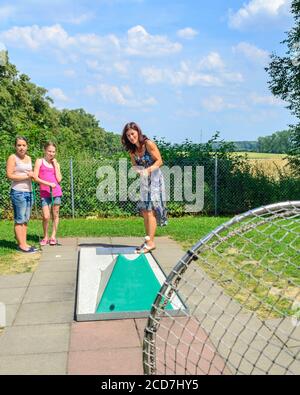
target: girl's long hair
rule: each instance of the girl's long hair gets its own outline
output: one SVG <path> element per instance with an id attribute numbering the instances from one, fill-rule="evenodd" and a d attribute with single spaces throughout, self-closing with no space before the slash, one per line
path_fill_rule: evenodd
<path id="1" fill-rule="evenodd" d="M 121 141 L 126 150 L 132 153 L 136 152 L 136 145 L 131 143 L 128 138 L 127 135 L 128 130 L 132 129 L 138 132 L 138 139 L 140 144 L 143 145 L 148 140 L 148 136 L 144 135 L 140 127 L 134 122 L 129 122 L 131 123 L 128 123 L 124 126 L 122 134 Z"/>

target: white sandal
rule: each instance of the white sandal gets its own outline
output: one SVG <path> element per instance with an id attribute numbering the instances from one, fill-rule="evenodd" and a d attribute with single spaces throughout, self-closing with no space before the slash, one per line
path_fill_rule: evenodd
<path id="1" fill-rule="evenodd" d="M 136 254 L 146 254 L 150 252 L 151 251 L 155 250 L 156 248 L 155 246 L 151 247 L 148 246 L 147 243 L 144 243 L 144 245 L 142 249 L 140 250 L 136 250 Z"/>
<path id="2" fill-rule="evenodd" d="M 145 236 L 144 240 L 145 240 L 142 244 L 142 245 L 136 248 L 135 253 L 139 253 L 139 251 L 140 251 L 146 247 L 146 243 L 151 240 L 150 239 L 150 237 L 149 236 Z"/>

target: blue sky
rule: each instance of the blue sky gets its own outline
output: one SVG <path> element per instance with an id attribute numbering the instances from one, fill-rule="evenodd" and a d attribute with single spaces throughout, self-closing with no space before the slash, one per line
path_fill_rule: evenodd
<path id="1" fill-rule="evenodd" d="M 29 75 L 35 83 L 47 88 L 57 108 L 82 108 L 95 115 L 106 130 L 120 133 L 125 122 L 136 121 L 150 137 L 164 137 L 171 142 L 180 142 L 187 138 L 195 142 L 207 141 L 217 129 L 221 132 L 221 138 L 228 140 L 253 140 L 285 128 L 294 121 L 284 103 L 272 96 L 267 86 L 268 76 L 264 69 L 272 52 L 283 53 L 282 41 L 293 23 L 290 11 L 290 0 L 154 0 L 43 0 L 6 1 L 0 0 L 0 46 L 8 50 L 11 61 L 23 72 Z"/>

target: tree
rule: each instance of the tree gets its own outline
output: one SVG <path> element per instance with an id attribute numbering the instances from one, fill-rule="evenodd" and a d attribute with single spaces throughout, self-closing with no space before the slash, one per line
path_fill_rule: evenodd
<path id="1" fill-rule="evenodd" d="M 282 131 L 274 133 L 271 136 L 261 137 L 258 138 L 258 152 L 271 153 L 282 153 L 286 154 L 290 152 L 291 148 L 291 131 L 289 130 L 285 130 L 287 131 Z"/>
<path id="2" fill-rule="evenodd" d="M 0 57 L 0 161 L 5 160 L 12 150 L 16 135 L 23 135 L 28 138 L 30 145 L 30 154 L 34 157 L 40 155 L 45 142 L 51 140 L 58 143 L 60 155 L 68 157 L 72 156 L 89 157 L 94 156 L 98 158 L 104 156 L 110 156 L 121 150 L 120 136 L 112 133 L 108 133 L 101 127 L 95 117 L 81 109 L 60 111 L 53 106 L 53 102 L 46 89 L 31 82 L 30 77 L 25 74 L 21 74 L 9 60 L 7 53 L 4 61 Z"/>
<path id="3" fill-rule="evenodd" d="M 279 97 L 288 103 L 287 107 L 291 112 L 299 120 L 298 124 L 291 126 L 291 130 L 292 134 L 291 139 L 292 147 L 289 154 L 289 160 L 295 175 L 299 176 L 300 172 L 300 0 L 293 0 L 291 6 L 291 11 L 295 20 L 295 26 L 287 33 L 287 37 L 282 43 L 287 45 L 286 55 L 281 57 L 273 53 L 271 56 L 271 63 L 266 69 L 270 76 L 269 86 L 272 92 L 275 96 Z"/>

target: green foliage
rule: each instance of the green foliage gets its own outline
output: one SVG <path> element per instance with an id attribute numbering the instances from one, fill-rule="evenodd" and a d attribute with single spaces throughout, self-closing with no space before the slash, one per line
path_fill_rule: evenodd
<path id="1" fill-rule="evenodd" d="M 270 136 L 262 137 L 258 138 L 258 152 L 269 153 L 283 153 L 287 154 L 290 151 L 292 143 L 291 142 L 292 135 L 291 130 L 284 130 L 286 131 L 282 131 L 274 133 Z"/>
<path id="2" fill-rule="evenodd" d="M 27 75 L 19 73 L 15 66 L 8 61 L 6 65 L 0 65 L 0 159 L 4 161 L 12 151 L 16 135 L 23 135 L 28 138 L 30 145 L 30 153 L 34 158 L 41 155 L 43 145 L 47 140 L 52 140 L 58 144 L 60 157 L 93 157 L 100 158 L 104 155 L 110 155 L 121 150 L 120 136 L 105 131 L 93 115 L 86 113 L 83 109 L 65 110 L 60 111 L 53 107 L 51 98 L 47 97 L 47 90 L 32 83 Z"/>
<path id="3" fill-rule="evenodd" d="M 300 122 L 299 124 L 293 127 L 292 129 L 291 144 L 292 148 L 289 152 L 289 162 L 293 170 L 295 177 L 299 177 L 300 171 Z"/>
<path id="4" fill-rule="evenodd" d="M 235 141 L 234 143 L 235 147 L 235 151 L 240 152 L 257 152 L 258 150 L 258 142 L 256 141 Z"/>
<path id="5" fill-rule="evenodd" d="M 287 107 L 296 118 L 300 120 L 300 0 L 292 0 L 291 10 L 295 20 L 295 24 L 287 34 L 287 38 L 283 42 L 287 47 L 285 56 L 279 56 L 273 53 L 271 56 L 271 62 L 268 68 L 266 69 L 270 76 L 269 86 L 273 94 L 288 103 Z M 292 127 L 292 139 L 291 137 L 292 146 L 289 157 L 290 163 L 293 168 L 296 175 L 300 174 L 299 134 L 300 122 L 296 126 Z"/>

